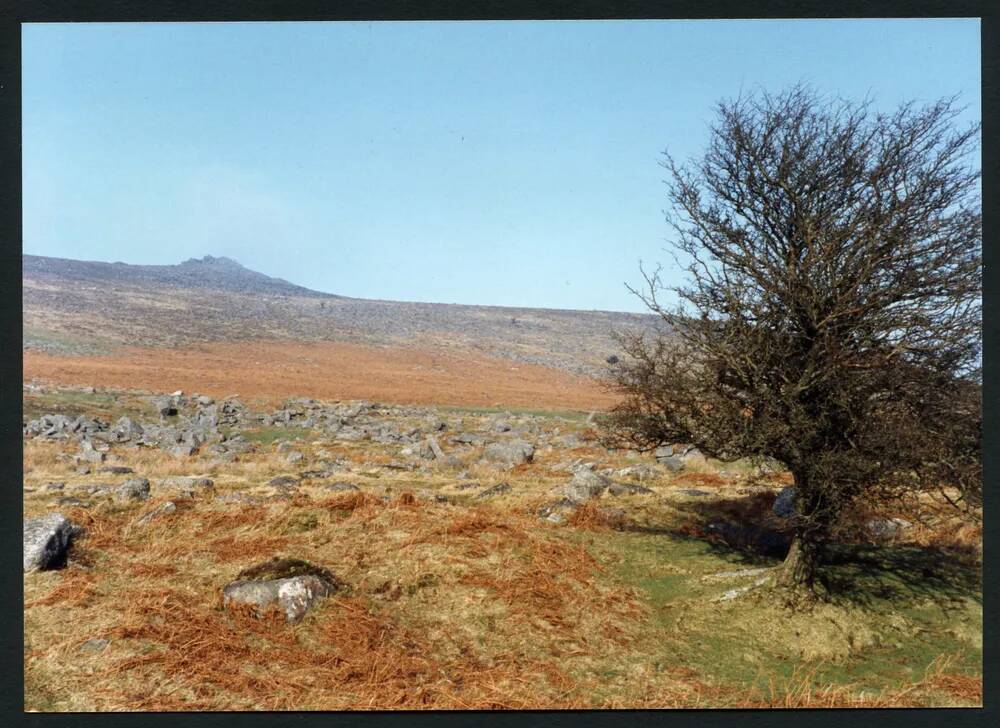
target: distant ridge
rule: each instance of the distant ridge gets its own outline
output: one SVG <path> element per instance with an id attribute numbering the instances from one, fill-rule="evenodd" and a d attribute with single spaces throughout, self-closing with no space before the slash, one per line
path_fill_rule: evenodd
<path id="1" fill-rule="evenodd" d="M 230 258 L 207 256 L 172 265 L 136 265 L 24 255 L 22 280 L 23 346 L 52 353 L 82 355 L 113 351 L 122 346 L 179 348 L 207 342 L 242 342 L 265 339 L 305 342 L 314 341 L 350 342 L 386 346 L 415 346 L 461 354 L 470 353 L 559 368 L 574 373 L 601 377 L 610 357 L 622 354 L 614 332 L 641 331 L 663 328 L 661 318 L 647 314 L 373 300 L 319 292 L 250 270 Z"/>
<path id="2" fill-rule="evenodd" d="M 207 255 L 202 258 L 193 258 L 176 265 L 139 265 L 76 260 L 42 256 L 23 255 L 23 275 L 40 280 L 51 279 L 67 281 L 143 284 L 157 287 L 206 288 L 218 291 L 316 298 L 340 298 L 334 295 L 316 291 L 248 269 L 230 258 Z"/>

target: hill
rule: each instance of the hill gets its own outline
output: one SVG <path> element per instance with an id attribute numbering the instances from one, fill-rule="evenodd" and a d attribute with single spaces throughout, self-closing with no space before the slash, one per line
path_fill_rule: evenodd
<path id="1" fill-rule="evenodd" d="M 104 354 L 124 345 L 175 348 L 210 342 L 235 342 L 261 339 L 356 343 L 384 346 L 415 346 L 505 358 L 592 376 L 601 372 L 605 358 L 619 350 L 612 331 L 655 326 L 659 319 L 644 314 L 404 302 L 350 298 L 312 290 L 247 269 L 232 259 L 208 256 L 168 267 L 94 262 L 25 255 L 23 270 L 24 347 L 56 354 Z"/>

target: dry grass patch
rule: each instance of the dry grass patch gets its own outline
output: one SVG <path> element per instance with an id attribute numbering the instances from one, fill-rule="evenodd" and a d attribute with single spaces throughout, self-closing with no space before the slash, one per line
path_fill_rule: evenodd
<path id="1" fill-rule="evenodd" d="M 196 507 L 176 512 L 170 525 L 156 532 L 155 544 L 128 532 L 128 513 L 76 513 L 90 530 L 81 545 L 103 555 L 93 577 L 67 578 L 43 600 L 73 608 L 79 595 L 101 581 L 108 595 L 99 606 L 118 616 L 116 625 L 99 633 L 119 645 L 116 658 L 83 690 L 100 708 L 133 710 L 413 708 L 514 708 L 575 705 L 569 695 L 578 683 L 551 659 L 576 652 L 586 657 L 610 640 L 621 645 L 635 636 L 611 624 L 634 617 L 638 606 L 596 581 L 596 563 L 584 548 L 532 532 L 523 518 L 482 508 L 469 513 L 400 498 L 389 504 L 364 493 L 347 493 L 312 504 L 331 516 L 309 554 L 355 584 L 357 596 L 325 600 L 296 627 L 218 610 L 218 590 L 231 575 L 219 565 L 258 560 L 276 552 L 303 553 L 307 535 L 278 539 L 266 536 L 267 522 L 297 510 L 294 504 L 229 512 L 201 511 Z M 385 600 L 361 574 L 384 574 L 402 589 L 395 599 Z M 206 536 L 234 530 L 240 534 L 205 540 Z M 161 553 L 176 551 L 175 559 L 165 564 Z M 379 534 L 399 534 L 390 541 Z"/>

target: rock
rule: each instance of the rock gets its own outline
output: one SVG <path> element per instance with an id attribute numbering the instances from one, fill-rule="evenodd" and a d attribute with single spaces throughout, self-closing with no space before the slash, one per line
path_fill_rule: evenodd
<path id="1" fill-rule="evenodd" d="M 132 468 L 124 466 L 114 465 L 99 468 L 99 472 L 115 474 L 130 474 L 134 472 Z"/>
<path id="2" fill-rule="evenodd" d="M 268 608 L 277 607 L 284 615 L 287 622 L 298 622 L 318 598 L 332 595 L 346 586 L 330 572 L 307 562 L 294 559 L 275 559 L 245 570 L 238 575 L 236 580 L 223 588 L 223 604 L 228 607 L 239 605 L 250 607 L 251 611 L 261 617 Z"/>
<path id="3" fill-rule="evenodd" d="M 612 482 L 608 487 L 608 492 L 612 495 L 616 496 L 646 494 L 652 494 L 654 491 L 649 488 L 640 485 Z"/>
<path id="4" fill-rule="evenodd" d="M 292 487 L 297 487 L 300 482 L 298 477 L 285 475 L 275 477 L 268 481 L 268 486 L 277 488 Z"/>
<path id="5" fill-rule="evenodd" d="M 713 495 L 710 492 L 702 490 L 689 488 L 690 489 L 682 489 L 678 492 L 684 495 L 692 497 L 705 497 Z"/>
<path id="6" fill-rule="evenodd" d="M 448 439 L 453 444 L 478 445 L 486 441 L 483 436 L 471 433 L 461 432 Z"/>
<path id="7" fill-rule="evenodd" d="M 508 421 L 500 420 L 495 422 L 492 429 L 496 432 L 501 433 L 512 431 L 512 427 Z"/>
<path id="8" fill-rule="evenodd" d="M 396 460 L 392 460 L 384 464 L 386 468 L 396 470 L 411 471 L 416 469 L 417 465 Z"/>
<path id="9" fill-rule="evenodd" d="M 352 427 L 344 427 L 336 432 L 335 439 L 339 441 L 359 441 L 368 437 L 368 435 L 365 431 Z"/>
<path id="10" fill-rule="evenodd" d="M 895 518 L 889 519 L 881 517 L 877 517 L 866 522 L 865 529 L 870 536 L 880 540 L 891 540 L 896 537 L 903 531 L 912 526 L 910 522 L 900 518 Z"/>
<path id="11" fill-rule="evenodd" d="M 538 517 L 556 524 L 563 524 L 568 518 L 578 507 L 577 503 L 567 498 L 563 498 L 542 506 L 538 511 Z"/>
<path id="12" fill-rule="evenodd" d="M 90 504 L 74 497 L 63 497 L 58 500 L 56 504 L 63 506 L 70 507 L 89 508 Z"/>
<path id="13" fill-rule="evenodd" d="M 193 476 L 168 476 L 161 481 L 160 487 L 176 491 L 187 497 L 192 497 L 198 492 L 208 492 L 214 490 L 214 482 L 208 478 Z"/>
<path id="14" fill-rule="evenodd" d="M 161 482 L 161 487 L 180 489 L 207 488 L 214 487 L 214 481 L 208 478 L 196 476 L 167 476 Z"/>
<path id="15" fill-rule="evenodd" d="M 195 449 L 193 446 L 186 444 L 181 444 L 173 446 L 169 449 L 169 453 L 176 458 L 182 458 L 189 457 L 194 454 Z"/>
<path id="16" fill-rule="evenodd" d="M 144 500 L 149 499 L 150 487 L 149 480 L 145 478 L 135 478 L 128 480 L 116 489 L 114 495 L 115 501 L 121 503 Z"/>
<path id="17" fill-rule="evenodd" d="M 44 489 L 47 491 L 62 491 L 65 487 L 65 482 L 50 482 L 44 485 Z"/>
<path id="18" fill-rule="evenodd" d="M 154 409 L 160 417 L 167 417 L 177 415 L 177 402 L 171 397 L 158 397 L 153 400 Z"/>
<path id="19" fill-rule="evenodd" d="M 717 572 L 705 575 L 699 579 L 703 582 L 710 582 L 720 580 L 750 577 L 751 576 L 758 576 L 771 572 L 774 567 L 763 567 L 761 568 L 753 568 L 737 570 L 733 571 Z"/>
<path id="20" fill-rule="evenodd" d="M 296 463 L 301 461 L 305 458 L 301 452 L 294 451 L 289 453 L 286 457 L 287 462 L 292 463 Z"/>
<path id="21" fill-rule="evenodd" d="M 728 590 L 718 597 L 712 600 L 716 602 L 724 602 L 731 601 L 739 597 L 757 587 L 764 585 L 768 581 L 766 576 L 758 579 L 750 585 L 736 588 Z"/>
<path id="22" fill-rule="evenodd" d="M 491 443 L 484 450 L 483 457 L 486 461 L 497 463 L 510 467 L 530 462 L 534 455 L 534 446 L 524 440 L 514 440 Z"/>
<path id="23" fill-rule="evenodd" d="M 175 503 L 171 501 L 166 501 L 145 514 L 136 521 L 136 525 L 143 527 L 149 524 L 152 520 L 161 516 L 176 512 L 177 508 Z"/>
<path id="24" fill-rule="evenodd" d="M 580 438 L 574 432 L 555 438 L 555 443 L 561 447 L 570 449 L 579 447 L 583 444 Z"/>
<path id="25" fill-rule="evenodd" d="M 346 492 L 359 491 L 360 489 L 356 485 L 343 481 L 327 484 L 321 486 L 326 490 L 333 492 Z"/>
<path id="26" fill-rule="evenodd" d="M 772 507 L 772 512 L 777 516 L 783 518 L 788 518 L 794 515 L 796 511 L 795 497 L 796 491 L 795 486 L 785 486 L 778 494 Z"/>
<path id="27" fill-rule="evenodd" d="M 655 459 L 659 461 L 663 459 L 669 458 L 673 456 L 673 447 L 668 445 L 664 446 L 661 446 L 655 449 L 653 453 Z"/>
<path id="28" fill-rule="evenodd" d="M 445 421 L 433 416 L 427 418 L 426 423 L 426 429 L 431 432 L 443 431 L 443 430 L 447 429 L 447 424 Z"/>
<path id="29" fill-rule="evenodd" d="M 440 503 L 450 503 L 449 499 L 445 495 L 437 493 L 428 489 L 419 489 L 416 494 L 417 499 L 423 501 L 428 501 Z"/>
<path id="30" fill-rule="evenodd" d="M 83 440 L 81 443 L 81 452 L 79 456 L 81 460 L 92 463 L 100 463 L 104 461 L 106 456 L 104 452 L 95 449 L 89 440 Z"/>
<path id="31" fill-rule="evenodd" d="M 455 457 L 444 452 L 434 436 L 429 436 L 427 440 L 427 445 L 430 449 L 433 456 L 439 463 L 452 467 L 461 467 L 462 462 Z"/>
<path id="32" fill-rule="evenodd" d="M 91 638 L 80 644 L 78 649 L 83 652 L 90 652 L 88 653 L 100 652 L 107 648 L 110 642 L 107 638 Z"/>
<path id="33" fill-rule="evenodd" d="M 428 447 L 435 458 L 441 460 L 446 460 L 446 455 L 440 446 L 437 440 L 434 436 L 429 436 L 426 441 Z"/>
<path id="34" fill-rule="evenodd" d="M 482 491 L 476 495 L 476 499 L 486 499 L 511 492 L 512 488 L 507 482 L 501 482 Z"/>
<path id="35" fill-rule="evenodd" d="M 680 458 L 672 456 L 659 459 L 657 461 L 671 472 L 678 472 L 684 469 L 684 464 Z"/>
<path id="36" fill-rule="evenodd" d="M 653 467 L 645 464 L 639 464 L 619 469 L 614 473 L 616 477 L 625 478 L 641 481 L 655 478 L 657 474 L 657 470 Z"/>
<path id="37" fill-rule="evenodd" d="M 586 469 L 578 469 L 569 483 L 563 487 L 562 491 L 566 498 L 575 503 L 581 503 L 600 496 L 613 483 L 610 479 Z"/>
<path id="38" fill-rule="evenodd" d="M 212 397 L 206 395 L 202 395 L 195 398 L 198 405 L 205 406 L 209 406 L 215 403 Z"/>
<path id="39" fill-rule="evenodd" d="M 119 441 L 137 440 L 141 438 L 143 434 L 143 428 L 128 417 L 124 415 L 115 423 L 110 432 L 115 435 L 115 439 Z"/>
<path id="40" fill-rule="evenodd" d="M 62 514 L 54 513 L 44 516 L 23 520 L 23 564 L 25 572 L 57 568 L 65 562 L 67 552 L 73 539 L 82 533 L 82 529 L 71 522 Z"/>
<path id="41" fill-rule="evenodd" d="M 679 456 L 682 462 L 685 463 L 705 462 L 706 458 L 702 452 L 692 446 L 686 446 Z"/>

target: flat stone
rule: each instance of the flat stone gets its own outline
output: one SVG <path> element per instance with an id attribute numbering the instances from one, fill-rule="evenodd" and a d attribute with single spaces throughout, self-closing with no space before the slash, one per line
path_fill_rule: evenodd
<path id="1" fill-rule="evenodd" d="M 482 491 L 475 496 L 478 499 L 487 499 L 508 493 L 512 491 L 512 487 L 507 482 L 501 482 Z"/>
<path id="2" fill-rule="evenodd" d="M 91 638 L 81 644 L 78 649 L 83 652 L 100 652 L 107 648 L 110 643 L 110 640 L 103 638 Z"/>
<path id="3" fill-rule="evenodd" d="M 194 476 L 169 476 L 160 481 L 160 487 L 162 488 L 176 491 L 188 497 L 192 497 L 199 492 L 210 492 L 214 490 L 214 481 L 206 477 Z"/>
<path id="4" fill-rule="evenodd" d="M 710 492 L 698 489 L 688 488 L 690 489 L 682 489 L 677 492 L 687 496 L 694 497 L 707 497 L 713 495 Z"/>
<path id="5" fill-rule="evenodd" d="M 130 474 L 134 472 L 132 468 L 126 466 L 114 465 L 111 465 L 100 468 L 98 472 L 114 474 Z"/>
<path id="6" fill-rule="evenodd" d="M 89 508 L 91 504 L 74 497 L 62 497 L 57 502 L 58 505 L 69 507 Z"/>
<path id="7" fill-rule="evenodd" d="M 326 570 L 303 561 L 291 559 L 275 559 L 242 571 L 237 579 L 223 589 L 223 604 L 227 606 L 242 605 L 250 607 L 254 613 L 261 615 L 271 607 L 277 607 L 285 616 L 287 622 L 298 622 L 319 598 L 330 596 L 346 586 Z"/>
<path id="8" fill-rule="evenodd" d="M 649 488 L 640 485 L 612 482 L 608 487 L 608 491 L 612 496 L 651 494 L 655 492 Z"/>
<path id="9" fill-rule="evenodd" d="M 299 477 L 285 475 L 283 476 L 277 476 L 268 481 L 268 486 L 277 488 L 290 487 L 297 487 L 300 483 Z"/>
<path id="10" fill-rule="evenodd" d="M 341 481 L 330 484 L 326 484 L 322 486 L 325 490 L 333 492 L 346 492 L 359 491 L 359 489 L 356 485 L 342 481 Z"/>

